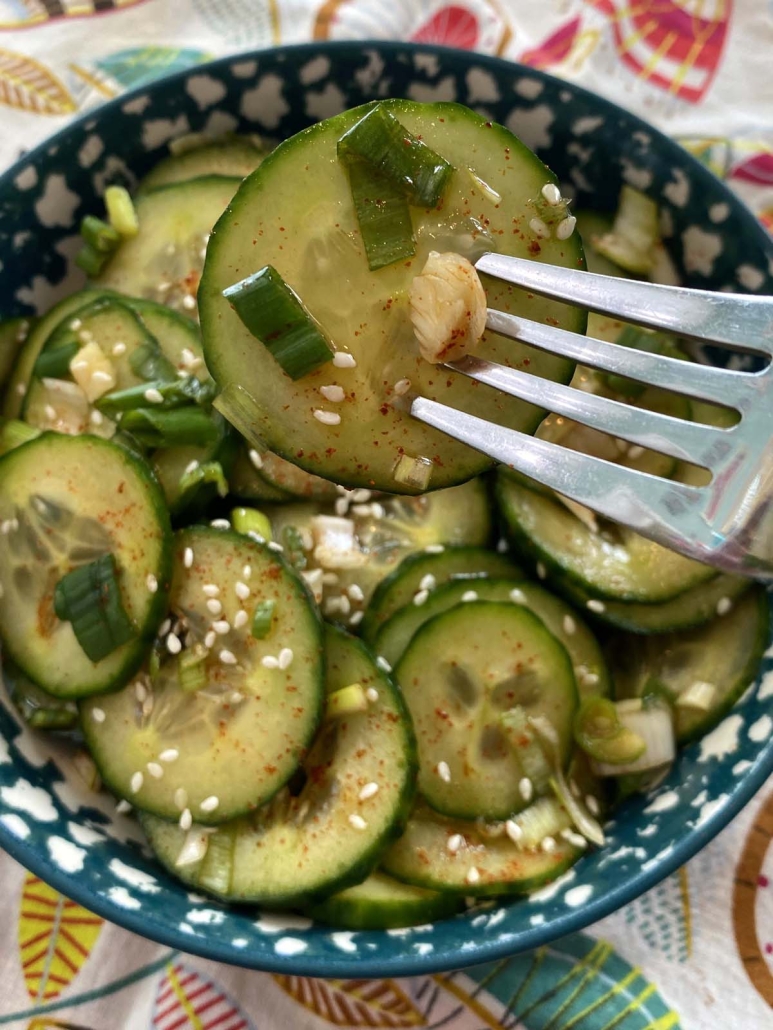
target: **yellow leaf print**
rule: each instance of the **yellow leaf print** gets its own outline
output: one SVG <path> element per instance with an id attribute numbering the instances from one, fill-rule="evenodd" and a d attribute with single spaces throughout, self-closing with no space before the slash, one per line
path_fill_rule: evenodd
<path id="1" fill-rule="evenodd" d="M 67 90 L 48 68 L 28 56 L 0 48 L 0 103 L 13 108 L 45 115 L 63 115 L 76 111 L 76 104 Z"/>
<path id="2" fill-rule="evenodd" d="M 31 874 L 27 874 L 24 883 L 18 929 L 20 958 L 26 985 L 30 996 L 36 1002 L 49 1001 L 58 997 L 77 975 L 93 948 L 103 924 L 102 919 L 68 899 Z"/>
<path id="3" fill-rule="evenodd" d="M 302 1006 L 330 1024 L 341 1027 L 405 1028 L 426 1027 L 427 1020 L 394 980 L 322 980 L 304 977 L 277 975 L 273 978 L 283 990 Z"/>

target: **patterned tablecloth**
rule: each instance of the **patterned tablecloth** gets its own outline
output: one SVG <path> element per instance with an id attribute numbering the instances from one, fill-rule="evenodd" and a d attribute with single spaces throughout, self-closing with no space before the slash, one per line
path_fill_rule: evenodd
<path id="1" fill-rule="evenodd" d="M 322 981 L 246 972 L 169 951 L 105 923 L 1 856 L 0 1027 L 85 1030 L 285 1030 L 331 1027 L 441 1027 L 464 1030 L 498 1027 L 537 1030 L 757 1030 L 773 1026 L 773 793 L 771 782 L 729 829 L 683 869 L 648 894 L 592 929 L 511 961 L 447 975 L 400 980 Z M 84 109 L 162 74 L 235 51 L 314 38 L 410 38 L 497 53 L 576 81 L 641 113 L 678 139 L 741 194 L 767 226 L 773 230 L 773 0 L 273 0 L 0 0 L 0 165 L 4 166 Z"/>

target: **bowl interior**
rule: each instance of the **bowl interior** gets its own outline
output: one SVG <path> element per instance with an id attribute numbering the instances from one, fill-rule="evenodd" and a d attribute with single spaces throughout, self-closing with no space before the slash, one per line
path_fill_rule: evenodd
<path id="1" fill-rule="evenodd" d="M 623 181 L 649 192 L 660 204 L 669 249 L 685 284 L 714 289 L 773 292 L 773 244 L 748 212 L 719 181 L 680 148 L 634 116 L 563 81 L 495 59 L 441 48 L 392 44 L 326 43 L 284 48 L 222 60 L 163 81 L 112 102 L 45 143 L 0 179 L 0 309 L 6 315 L 44 309 L 80 284 L 71 260 L 80 243 L 76 230 L 83 214 L 99 211 L 98 194 L 111 181 L 132 183 L 166 153 L 169 140 L 188 132 L 254 131 L 279 140 L 315 121 L 379 96 L 406 96 L 418 100 L 456 100 L 511 128 L 551 166 L 579 205 L 613 210 Z M 458 967 L 540 945 L 595 921 L 644 891 L 689 858 L 730 820 L 773 770 L 773 743 L 766 701 L 773 692 L 773 650 L 764 662 L 763 675 L 715 732 L 684 751 L 668 779 L 653 795 L 629 802 L 610 825 L 608 847 L 586 857 L 563 878 L 529 898 L 504 905 L 491 904 L 434 926 L 382 933 L 336 933 L 297 917 L 226 908 L 191 893 L 165 874 L 146 851 L 134 820 L 116 814 L 113 800 L 88 790 L 73 765 L 70 746 L 21 727 L 6 697 L 0 698 L 0 843 L 31 870 L 80 903 L 133 930 L 186 951 L 237 964 L 323 976 L 401 975 Z"/>

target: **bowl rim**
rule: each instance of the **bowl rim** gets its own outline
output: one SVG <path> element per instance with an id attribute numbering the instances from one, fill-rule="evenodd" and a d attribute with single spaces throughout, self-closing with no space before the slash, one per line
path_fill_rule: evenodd
<path id="1" fill-rule="evenodd" d="M 638 874 L 596 895 L 583 906 L 569 910 L 548 922 L 526 927 L 523 931 L 476 938 L 475 947 L 452 954 L 404 952 L 389 956 L 372 956 L 367 950 L 310 956 L 301 953 L 289 956 L 268 950 L 240 949 L 204 936 L 189 935 L 176 929 L 148 925 L 142 909 L 135 913 L 119 905 L 63 871 L 0 823 L 0 847 L 29 871 L 72 900 L 108 921 L 144 938 L 204 959 L 260 971 L 316 977 L 395 977 L 425 975 L 503 959 L 549 943 L 590 926 L 644 894 L 695 856 L 739 814 L 773 773 L 773 739 L 748 770 L 736 778 L 721 807 Z M 301 59 L 308 54 L 374 50 L 394 61 L 398 54 L 444 54 L 463 63 L 561 86 L 600 109 L 604 117 L 624 118 L 632 128 L 648 133 L 656 147 L 680 151 L 680 160 L 699 184 L 703 181 L 723 190 L 744 230 L 758 239 L 761 250 L 773 261 L 773 239 L 744 202 L 715 174 L 675 140 L 643 118 L 584 87 L 545 72 L 505 58 L 452 47 L 395 40 L 319 40 L 240 51 L 153 79 L 93 108 L 87 110 L 19 158 L 0 175 L 0 193 L 10 187 L 24 167 L 37 164 L 53 146 L 97 117 L 105 117 L 159 87 L 169 88 L 194 76 L 271 55 Z M 527 902 L 527 896 L 501 899 L 501 906 Z M 301 935 L 306 931 L 288 928 L 288 932 Z"/>

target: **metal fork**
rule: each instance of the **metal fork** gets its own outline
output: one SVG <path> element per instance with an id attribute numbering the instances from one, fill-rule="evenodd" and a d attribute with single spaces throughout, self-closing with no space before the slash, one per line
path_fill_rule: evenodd
<path id="1" fill-rule="evenodd" d="M 590 367 L 733 409 L 742 416 L 736 425 L 723 429 L 641 409 L 470 356 L 446 367 L 504 392 L 624 440 L 703 467 L 712 474 L 707 486 L 692 486 L 635 470 L 500 426 L 421 396 L 411 402 L 412 415 L 571 499 L 670 548 L 721 569 L 773 582 L 773 298 L 719 293 L 633 281 L 488 253 L 476 261 L 477 270 L 540 294 L 642 325 L 765 357 L 762 371 L 737 371 L 644 353 L 488 308 L 487 328 Z"/>

